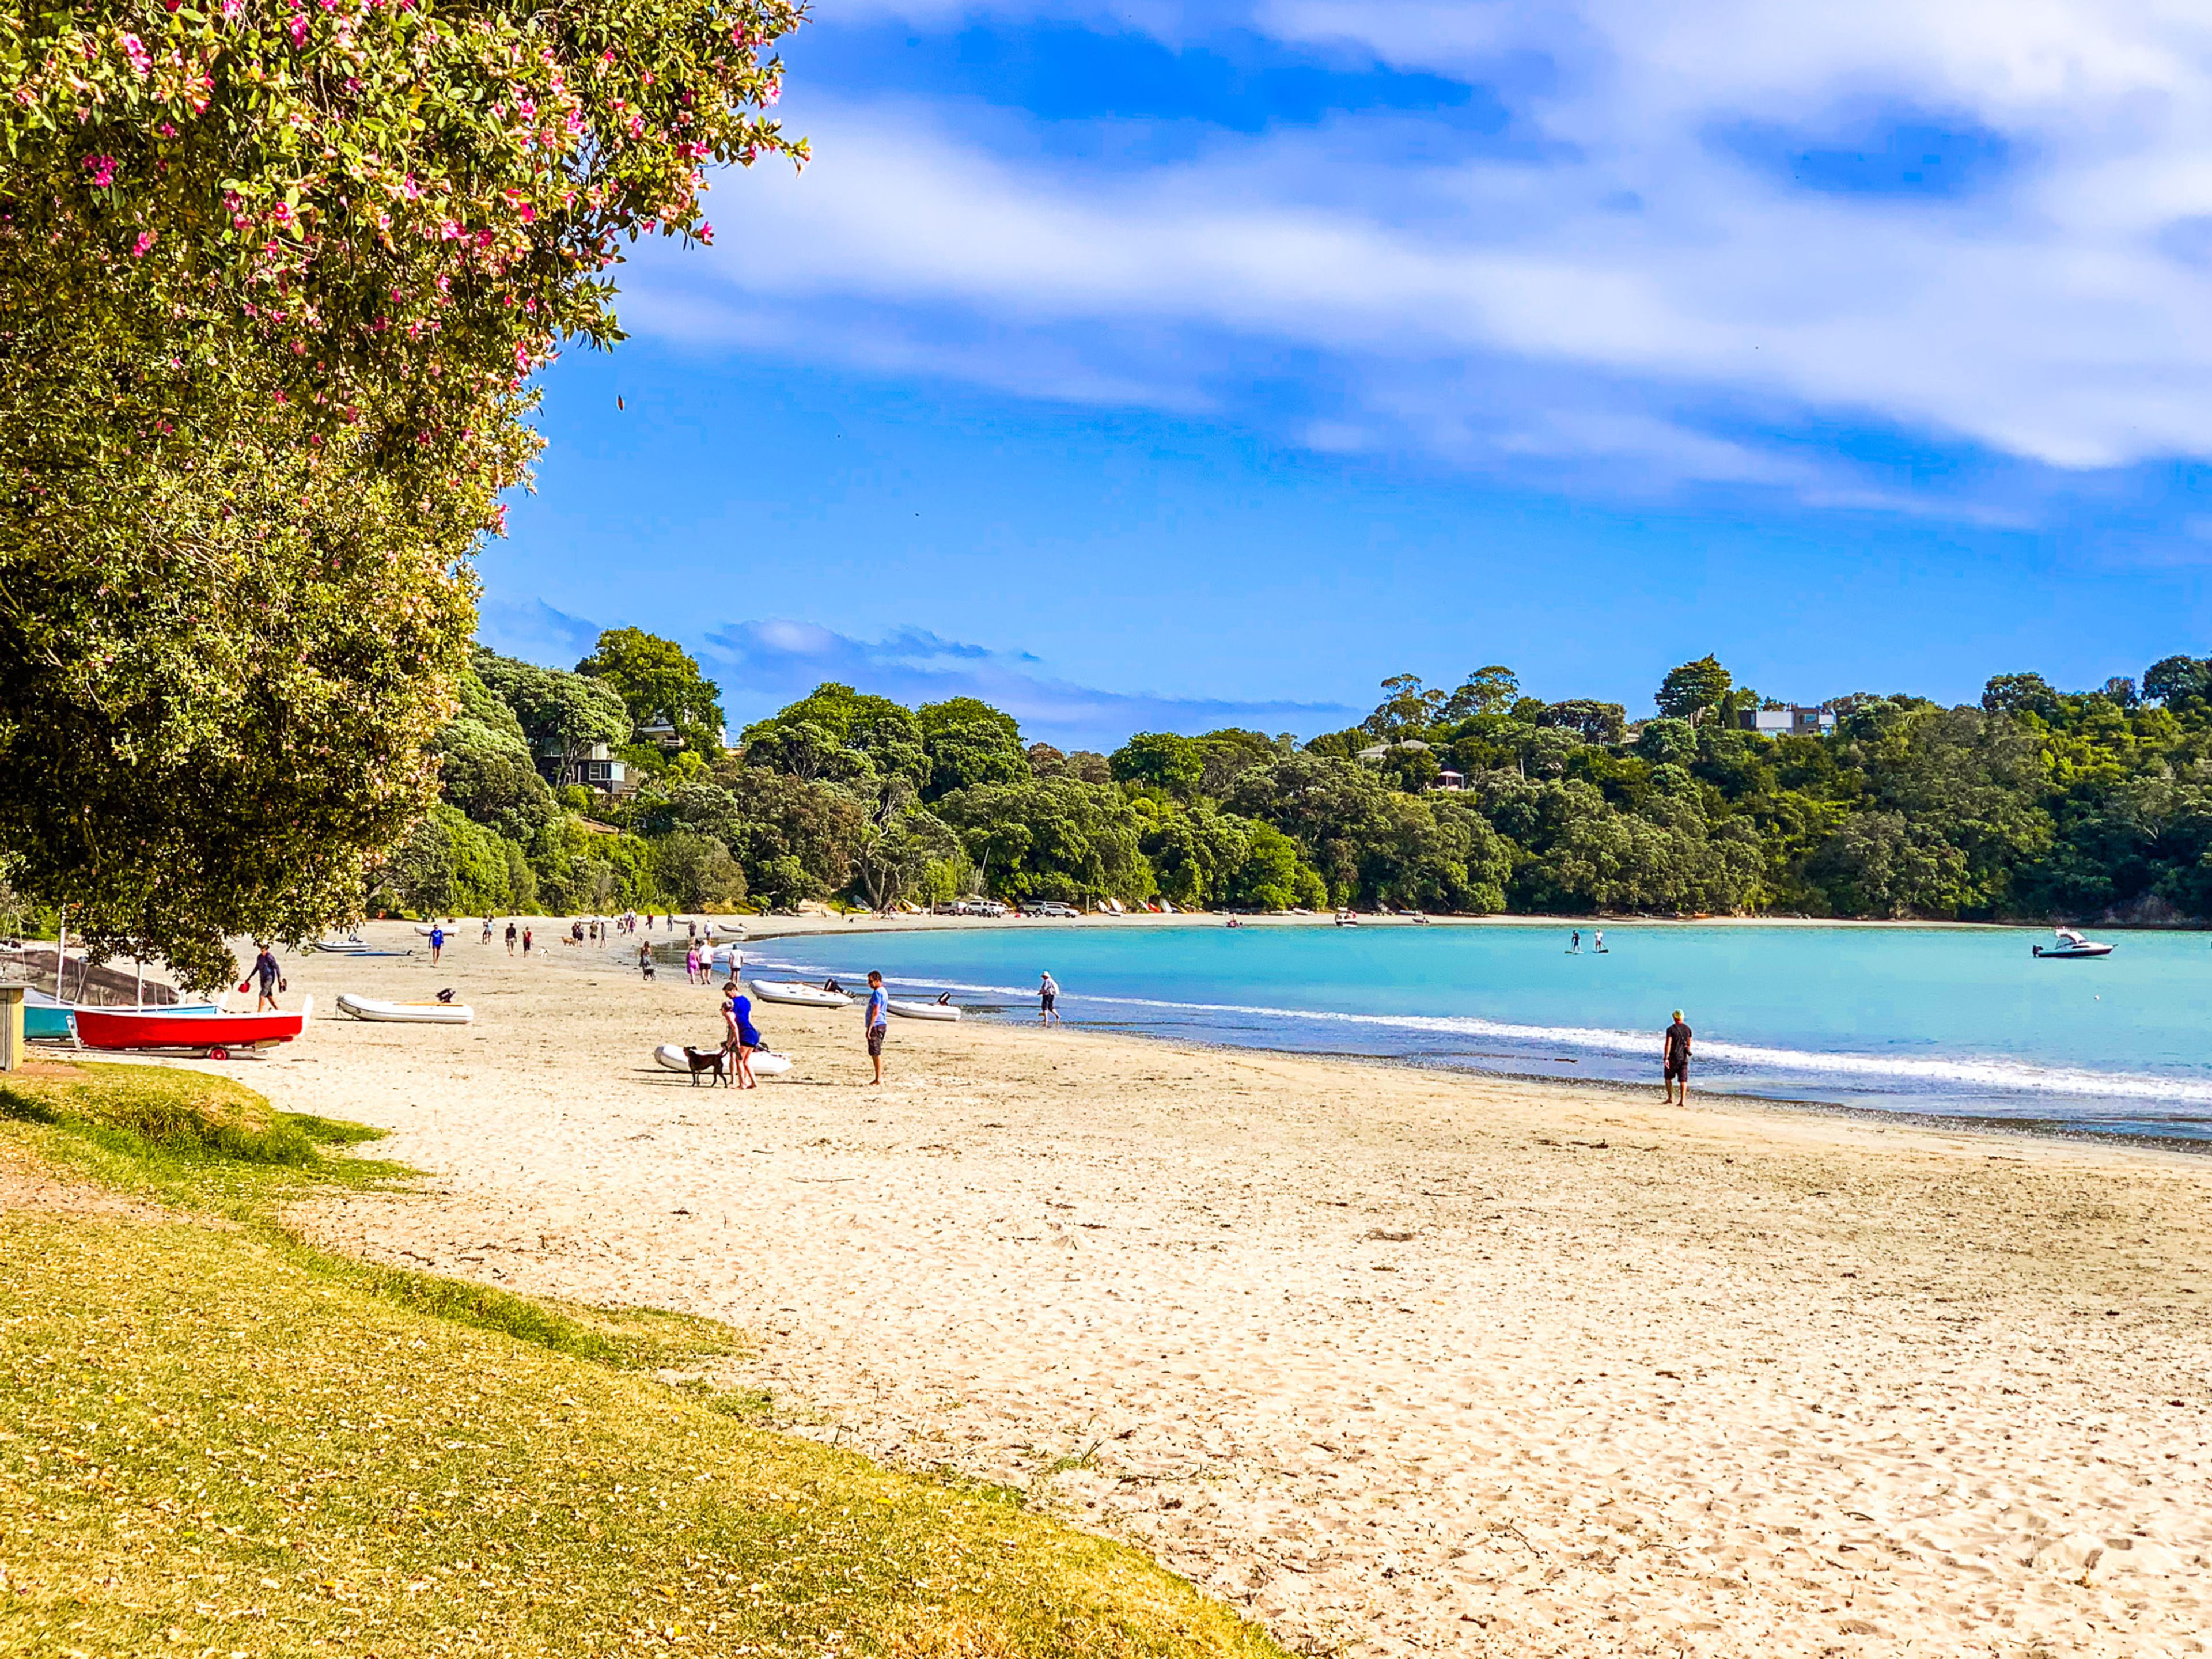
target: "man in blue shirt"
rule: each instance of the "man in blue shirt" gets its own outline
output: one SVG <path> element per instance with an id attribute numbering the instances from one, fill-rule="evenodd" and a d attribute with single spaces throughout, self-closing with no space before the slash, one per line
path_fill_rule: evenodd
<path id="1" fill-rule="evenodd" d="M 438 965 L 446 938 L 441 925 L 434 920 L 428 937 L 432 955 L 433 966 Z"/>
<path id="2" fill-rule="evenodd" d="M 883 1045 L 887 1032 L 888 1000 L 881 972 L 872 969 L 866 976 L 870 989 L 866 1014 L 866 1033 L 867 1051 L 873 1066 L 872 1085 L 879 1085 L 883 1080 Z"/>

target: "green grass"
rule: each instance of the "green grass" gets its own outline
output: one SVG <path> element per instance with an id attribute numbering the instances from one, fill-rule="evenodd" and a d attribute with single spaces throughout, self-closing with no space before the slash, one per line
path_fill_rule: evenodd
<path id="1" fill-rule="evenodd" d="M 859 1457 L 757 1427 L 763 1397 L 653 1381 L 737 1345 L 726 1327 L 672 1315 L 549 1305 L 481 1287 L 343 1262 L 297 1244 L 254 1206 L 322 1179 L 355 1179 L 313 1134 L 222 1079 L 190 1109 L 214 1127 L 176 1127 L 174 1095 L 149 1117 L 141 1085 L 46 1077 L 0 1132 L 0 1154 L 67 1152 L 141 1193 L 202 1189 L 229 1221 L 0 1212 L 0 1655 L 316 1655 L 866 1654 L 903 1659 L 1005 1659 L 1005 1656 L 1281 1659 L 1265 1636 L 1133 1551 L 1064 1528 L 989 1491 L 885 1472 Z M 314 1145 L 306 1164 L 223 1162 L 219 1146 L 294 1128 Z"/>

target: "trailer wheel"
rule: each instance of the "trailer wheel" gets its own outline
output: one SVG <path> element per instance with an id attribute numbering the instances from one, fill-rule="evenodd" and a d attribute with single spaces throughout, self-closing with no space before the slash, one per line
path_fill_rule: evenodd
<path id="1" fill-rule="evenodd" d="M 230 1057 L 227 1047 L 217 1045 L 210 1048 L 208 1053 L 208 1058 L 212 1060 L 220 1061 L 228 1060 Z"/>

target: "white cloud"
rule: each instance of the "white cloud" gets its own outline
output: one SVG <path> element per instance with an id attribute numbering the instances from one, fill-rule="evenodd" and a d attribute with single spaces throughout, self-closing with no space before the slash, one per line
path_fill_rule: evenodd
<path id="1" fill-rule="evenodd" d="M 2212 203 L 2212 13 L 2200 4 L 1954 3 L 1587 0 L 1553 8 L 1389 0 L 1269 0 L 1251 21 L 1289 40 L 1355 45 L 1400 66 L 1478 76 L 1533 54 L 1552 65 L 1513 100 L 1545 146 L 1407 164 L 1376 142 L 1402 112 L 1212 143 L 1194 158 L 1131 170 L 1042 159 L 971 110 L 804 95 L 798 117 L 819 158 L 799 179 L 770 173 L 724 181 L 724 241 L 704 260 L 651 258 L 631 275 L 631 315 L 660 331 L 766 343 L 1072 399 L 1236 407 L 1267 355 L 1310 361 L 1341 407 L 1303 412 L 1293 428 L 1376 445 L 1379 426 L 1461 458 L 1594 465 L 1831 493 L 1853 488 L 1849 468 L 1747 439 L 1745 428 L 1844 421 L 1896 428 L 2064 470 L 2212 454 L 2212 274 L 2199 250 Z M 1886 108 L 1916 109 L 2003 134 L 2014 165 L 1992 191 L 1960 200 L 1814 194 L 1766 176 L 1712 142 L 1716 129 L 1753 120 L 1818 130 Z M 1232 15 L 1228 9 L 1110 8 L 1122 25 L 1169 34 Z M 981 7 L 882 6 L 939 24 Z"/>

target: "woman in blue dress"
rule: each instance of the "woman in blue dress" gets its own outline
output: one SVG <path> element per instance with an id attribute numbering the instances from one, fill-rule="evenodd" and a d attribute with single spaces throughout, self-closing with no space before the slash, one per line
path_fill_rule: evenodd
<path id="1" fill-rule="evenodd" d="M 732 1063 L 725 1073 L 726 1084 L 733 1080 L 737 1088 L 752 1088 L 757 1086 L 750 1065 L 750 1055 L 763 1045 L 762 1036 L 751 1022 L 751 1000 L 740 993 L 738 983 L 733 979 L 723 987 L 726 1000 L 723 1010 L 726 1024 L 725 1053 L 732 1056 Z"/>

